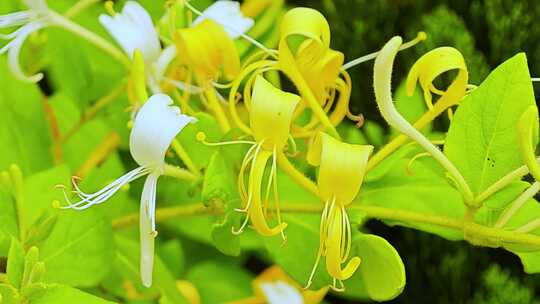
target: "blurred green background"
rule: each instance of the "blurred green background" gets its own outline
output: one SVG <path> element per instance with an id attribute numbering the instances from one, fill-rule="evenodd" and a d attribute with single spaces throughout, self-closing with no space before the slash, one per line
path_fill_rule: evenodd
<path id="1" fill-rule="evenodd" d="M 540 1 L 536 0 L 375 0 L 328 0 L 314 1 L 288 0 L 291 6 L 309 6 L 320 10 L 328 19 L 332 32 L 332 48 L 343 51 L 347 61 L 377 50 L 394 35 L 401 35 L 405 41 L 413 39 L 418 31 L 425 31 L 429 37 L 424 43 L 402 52 L 397 57 L 394 80 L 402 81 L 414 61 L 427 51 L 439 46 L 453 46 L 461 51 L 468 65 L 471 84 L 479 85 L 492 69 L 518 52 L 526 52 L 532 77 L 540 75 Z M 389 227 L 374 221 L 367 224 L 368 230 L 387 239 L 399 252 L 405 264 L 407 273 L 407 284 L 403 294 L 391 302 L 400 303 L 540 303 L 540 275 L 526 275 L 517 256 L 500 249 L 475 248 L 464 242 L 449 242 L 435 236 L 399 227 Z M 366 119 L 382 122 L 375 105 L 372 84 L 372 61 L 349 70 L 353 81 L 351 109 L 354 113 L 362 112 Z M 334 303 L 344 303 L 335 298 Z M 535 89 L 540 90 L 540 85 L 535 85 Z"/>

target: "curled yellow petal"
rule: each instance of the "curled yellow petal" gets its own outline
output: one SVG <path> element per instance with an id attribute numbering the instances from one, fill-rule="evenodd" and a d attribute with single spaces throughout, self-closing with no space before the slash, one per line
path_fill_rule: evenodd
<path id="1" fill-rule="evenodd" d="M 261 76 L 257 76 L 255 82 L 251 99 L 250 118 L 250 124 L 253 136 L 257 142 L 263 142 L 263 149 L 271 151 L 275 149 L 281 152 L 288 140 L 293 113 L 301 97 L 294 94 L 284 92 L 276 88 Z"/>
<path id="2" fill-rule="evenodd" d="M 319 194 L 324 201 L 328 201 L 334 198 L 339 206 L 345 206 L 351 203 L 356 196 L 361 186 L 366 169 L 368 158 L 373 150 L 373 146 L 367 145 L 354 145 L 341 142 L 322 132 L 316 138 L 309 149 L 307 159 L 311 164 L 320 166 L 318 180 Z"/>
<path id="3" fill-rule="evenodd" d="M 540 181 L 540 167 L 536 159 L 535 152 L 539 134 L 538 111 L 537 106 L 529 106 L 519 119 L 518 124 L 518 144 L 521 154 L 523 160 L 529 169 L 532 176 L 538 181 Z"/>
<path id="4" fill-rule="evenodd" d="M 410 97 L 414 92 L 416 84 L 418 81 L 424 92 L 424 97 L 427 104 L 430 109 L 433 105 L 432 100 L 432 93 L 442 95 L 438 102 L 441 106 L 448 107 L 458 104 L 465 94 L 468 81 L 468 73 L 465 61 L 462 55 L 457 49 L 450 47 L 439 47 L 425 54 L 417 60 L 411 69 L 408 75 L 406 84 L 407 88 L 407 93 Z M 446 91 L 437 89 L 433 83 L 436 78 L 442 74 L 452 70 L 459 70 L 456 77 Z"/>
<path id="5" fill-rule="evenodd" d="M 354 257 L 350 259 L 344 268 L 341 267 L 342 262 L 347 259 L 347 253 L 342 249 L 349 247 L 351 242 L 350 227 L 345 225 L 344 217 L 346 216 L 344 209 L 335 206 L 333 212 L 330 217 L 327 240 L 326 241 L 326 264 L 327 270 L 332 277 L 338 280 L 345 280 L 351 277 L 357 269 L 361 261 L 359 257 Z"/>
<path id="6" fill-rule="evenodd" d="M 280 39 L 278 49 L 278 66 L 291 80 L 297 88 L 304 101 L 313 111 L 314 115 L 327 130 L 335 137 L 339 138 L 339 135 L 321 105 L 324 102 L 318 99 L 316 95 L 323 95 L 323 88 L 318 87 L 315 93 L 310 85 L 310 80 L 314 86 L 317 82 L 313 77 L 327 77 L 320 74 L 316 75 L 311 75 L 308 81 L 299 66 L 301 65 L 305 69 L 310 66 L 320 64 L 319 68 L 328 66 L 329 70 L 333 69 L 341 59 L 337 52 L 329 52 L 330 36 L 330 32 L 328 23 L 322 14 L 315 10 L 308 8 L 295 8 L 288 11 L 284 16 L 281 23 L 280 32 Z M 329 73 L 328 77 L 332 77 L 333 73 Z M 304 73 L 309 72 L 304 69 Z"/>
<path id="7" fill-rule="evenodd" d="M 232 40 L 222 27 L 210 19 L 206 19 L 192 28 L 185 28 L 178 30 L 175 36 L 175 41 L 179 52 L 189 65 L 193 66 L 201 81 L 205 81 L 214 80 L 218 78 L 221 66 L 223 68 L 224 76 L 229 79 L 235 78 L 240 73 L 240 63 L 238 54 L 235 46 Z"/>

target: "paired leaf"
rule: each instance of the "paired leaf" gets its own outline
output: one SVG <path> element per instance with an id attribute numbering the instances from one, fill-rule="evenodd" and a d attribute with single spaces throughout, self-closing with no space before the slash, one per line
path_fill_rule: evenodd
<path id="1" fill-rule="evenodd" d="M 445 143 L 444 152 L 460 171 L 472 189 L 474 193 L 480 193 L 503 176 L 523 163 L 519 152 L 517 123 L 524 111 L 530 106 L 535 105 L 535 100 L 525 54 L 521 53 L 508 60 L 495 69 L 480 86 L 467 96 L 457 110 L 451 124 Z M 534 145 L 539 141 L 535 138 Z"/>

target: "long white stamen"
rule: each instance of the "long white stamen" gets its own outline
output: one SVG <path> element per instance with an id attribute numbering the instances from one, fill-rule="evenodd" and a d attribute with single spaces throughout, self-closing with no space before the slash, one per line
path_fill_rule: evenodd
<path id="1" fill-rule="evenodd" d="M 72 178 L 72 183 L 78 196 L 82 198 L 92 198 L 100 195 L 111 190 L 111 189 L 119 184 L 125 184 L 127 180 L 128 180 L 140 174 L 147 174 L 150 170 L 142 167 L 138 167 L 122 176 L 106 186 L 97 192 L 89 194 L 82 191 L 75 182 Z"/>
<path id="2" fill-rule="evenodd" d="M 113 195 L 124 185 L 148 173 L 149 169 L 142 167 L 138 167 L 119 178 L 99 191 L 92 194 L 87 194 L 83 192 L 77 192 L 81 200 L 73 204 L 67 197 L 67 195 L 65 195 L 66 200 L 69 205 L 60 207 L 63 209 L 83 210 L 95 205 L 99 204 L 105 201 Z"/>
<path id="3" fill-rule="evenodd" d="M 184 4 L 192 11 L 199 16 L 201 16 L 212 20 L 217 23 L 218 23 L 229 30 L 237 34 L 246 40 L 251 43 L 265 52 L 270 56 L 276 58 L 276 56 L 274 52 L 266 47 L 264 45 L 253 38 L 243 33 L 239 32 L 235 29 L 223 23 L 219 23 L 219 22 L 206 15 L 202 12 L 197 9 L 190 4 L 189 1 L 184 1 Z"/>
<path id="4" fill-rule="evenodd" d="M 531 78 L 531 81 L 534 82 L 540 82 L 540 77 L 535 77 Z"/>
<path id="5" fill-rule="evenodd" d="M 31 11 L 19 11 L 21 12 L 16 12 L 0 16 L 0 28 L 5 28 L 23 25 L 29 22 L 31 18 L 35 16 L 35 13 Z"/>
<path id="6" fill-rule="evenodd" d="M 171 84 L 175 86 L 179 89 L 183 91 L 188 92 L 194 94 L 198 94 L 203 92 L 204 90 L 200 87 L 176 80 L 166 77 L 162 79 L 166 82 Z"/>

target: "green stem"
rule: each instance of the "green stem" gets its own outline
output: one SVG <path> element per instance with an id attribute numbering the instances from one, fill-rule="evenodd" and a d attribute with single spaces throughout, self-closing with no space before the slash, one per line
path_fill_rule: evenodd
<path id="1" fill-rule="evenodd" d="M 529 173 L 529 169 L 525 164 L 511 172 L 501 178 L 490 186 L 475 198 L 475 202 L 479 204 L 484 201 L 492 195 L 500 190 L 504 188 L 514 181 L 519 180 L 524 176 Z M 540 157 L 536 158 L 537 162 L 540 162 Z"/>
<path id="2" fill-rule="evenodd" d="M 368 217 L 383 220 L 390 220 L 404 223 L 411 222 L 434 225 L 451 229 L 463 232 L 474 240 L 474 244 L 491 247 L 499 247 L 508 244 L 518 244 L 532 246 L 540 246 L 540 236 L 490 227 L 483 226 L 478 224 L 461 220 L 429 214 L 391 208 L 356 204 L 348 207 L 349 210 L 358 210 L 364 212 Z M 156 222 L 162 222 L 181 217 L 205 215 L 223 215 L 224 209 L 208 207 L 201 203 L 191 205 L 165 208 L 160 208 L 156 210 Z M 288 213 L 318 213 L 322 212 L 323 204 L 288 204 L 281 207 L 281 212 Z M 121 229 L 138 223 L 138 213 L 128 215 L 113 221 L 113 227 L 116 229 Z"/>
<path id="3" fill-rule="evenodd" d="M 102 0 L 80 0 L 70 8 L 64 13 L 64 16 L 68 18 L 72 18 L 87 8 L 95 4 L 100 2 Z"/>
<path id="4" fill-rule="evenodd" d="M 201 175 L 200 171 L 196 164 L 193 161 L 187 152 L 183 147 L 180 142 L 176 139 L 174 139 L 171 145 L 172 149 L 174 150 L 177 155 L 182 161 L 193 175 L 200 177 Z"/>
<path id="5" fill-rule="evenodd" d="M 538 218 L 520 227 L 515 230 L 516 232 L 527 233 L 535 230 L 539 228 L 540 228 L 540 218 Z"/>
<path id="6" fill-rule="evenodd" d="M 165 168 L 164 175 L 184 180 L 191 181 L 196 181 L 199 177 L 196 175 L 185 169 L 175 166 L 167 164 L 166 163 Z"/>
<path id="7" fill-rule="evenodd" d="M 528 201 L 536 195 L 540 190 L 540 182 L 535 182 L 515 200 L 505 210 L 501 215 L 494 226 L 494 227 L 498 228 L 502 228 L 521 207 Z"/>
<path id="8" fill-rule="evenodd" d="M 130 61 L 126 55 L 120 50 L 115 46 L 103 38 L 76 23 L 53 11 L 49 12 L 52 23 L 63 28 L 85 39 L 96 46 L 109 54 L 115 59 L 122 63 L 125 67 L 129 68 L 131 65 Z"/>
<path id="9" fill-rule="evenodd" d="M 156 209 L 156 222 L 163 222 L 171 219 L 188 216 L 204 215 L 215 214 L 222 214 L 223 212 L 218 209 L 214 209 L 207 207 L 201 203 L 197 203 L 199 204 L 195 204 L 184 206 L 161 208 Z M 139 213 L 135 213 L 113 220 L 112 225 L 114 229 L 120 229 L 135 225 L 139 222 Z"/>

